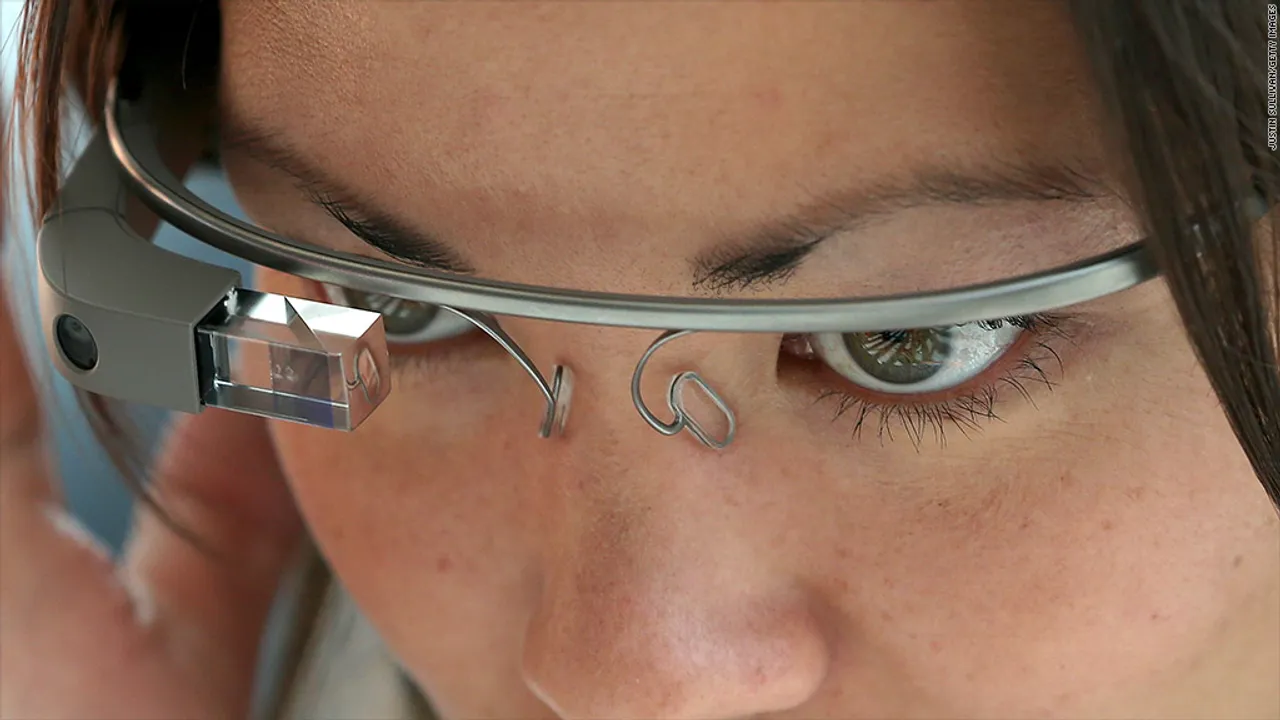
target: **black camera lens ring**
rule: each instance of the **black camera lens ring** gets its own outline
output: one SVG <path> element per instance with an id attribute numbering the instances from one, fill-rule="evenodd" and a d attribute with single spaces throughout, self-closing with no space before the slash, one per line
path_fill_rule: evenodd
<path id="1" fill-rule="evenodd" d="M 56 344 L 64 359 L 78 370 L 87 372 L 95 368 L 98 362 L 98 346 L 92 333 L 83 322 L 74 316 L 65 314 L 57 318 L 54 328 Z"/>

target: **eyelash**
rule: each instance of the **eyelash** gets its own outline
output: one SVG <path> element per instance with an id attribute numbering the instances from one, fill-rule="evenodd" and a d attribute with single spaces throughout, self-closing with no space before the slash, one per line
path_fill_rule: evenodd
<path id="1" fill-rule="evenodd" d="M 1063 365 L 1057 346 L 1063 342 L 1072 343 L 1071 315 L 1042 313 L 1004 319 L 984 324 L 995 328 L 1006 322 L 1022 328 L 1026 337 L 1020 338 L 992 366 L 969 381 L 944 393 L 940 400 L 911 400 L 909 396 L 896 396 L 891 400 L 876 399 L 876 392 L 858 387 L 823 365 L 824 374 L 834 376 L 829 382 L 840 385 L 820 391 L 817 403 L 836 402 L 832 423 L 852 416 L 854 438 L 859 439 L 868 426 L 874 426 L 879 442 L 893 441 L 895 430 L 902 430 L 918 451 L 927 436 L 932 435 L 939 445 L 946 447 L 948 430 L 954 430 L 967 438 L 981 430 L 983 421 L 1002 421 L 997 411 L 1003 396 L 1011 389 L 1035 407 L 1035 400 L 1028 385 L 1041 385 L 1051 391 L 1057 384 L 1050 374 L 1061 374 Z"/>

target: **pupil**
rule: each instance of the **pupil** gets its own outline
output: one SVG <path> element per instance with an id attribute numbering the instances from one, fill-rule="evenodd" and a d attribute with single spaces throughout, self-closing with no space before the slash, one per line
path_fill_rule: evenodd
<path id="1" fill-rule="evenodd" d="M 893 384 L 908 385 L 924 381 L 941 371 L 952 354 L 951 343 L 953 331 L 949 328 L 930 328 L 932 329 L 902 330 L 845 334 L 845 345 L 856 364 L 876 379 Z"/>

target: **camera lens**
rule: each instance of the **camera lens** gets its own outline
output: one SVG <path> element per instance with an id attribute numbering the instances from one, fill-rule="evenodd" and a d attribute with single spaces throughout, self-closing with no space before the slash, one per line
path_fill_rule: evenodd
<path id="1" fill-rule="evenodd" d="M 87 327 L 78 319 L 69 315 L 63 315 L 58 318 L 55 325 L 55 334 L 57 343 L 64 357 L 73 365 L 79 369 L 85 371 L 91 370 L 96 366 L 98 359 L 98 350 L 95 339 Z"/>

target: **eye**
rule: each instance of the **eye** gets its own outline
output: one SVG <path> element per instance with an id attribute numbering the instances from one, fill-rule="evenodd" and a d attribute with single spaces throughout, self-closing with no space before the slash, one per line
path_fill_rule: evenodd
<path id="1" fill-rule="evenodd" d="M 852 383 L 869 390 L 889 394 L 917 395 L 947 391 L 963 384 L 979 375 L 1003 355 L 1015 342 L 1023 330 L 1020 324 L 1010 321 L 995 321 L 934 328 L 854 333 L 826 333 L 811 335 L 808 340 L 813 351 L 826 365 Z"/>
<path id="2" fill-rule="evenodd" d="M 468 320 L 438 306 L 377 294 L 326 285 L 325 289 L 331 302 L 380 313 L 383 318 L 388 344 L 405 345 L 433 342 L 460 336 L 476 329 Z"/>

